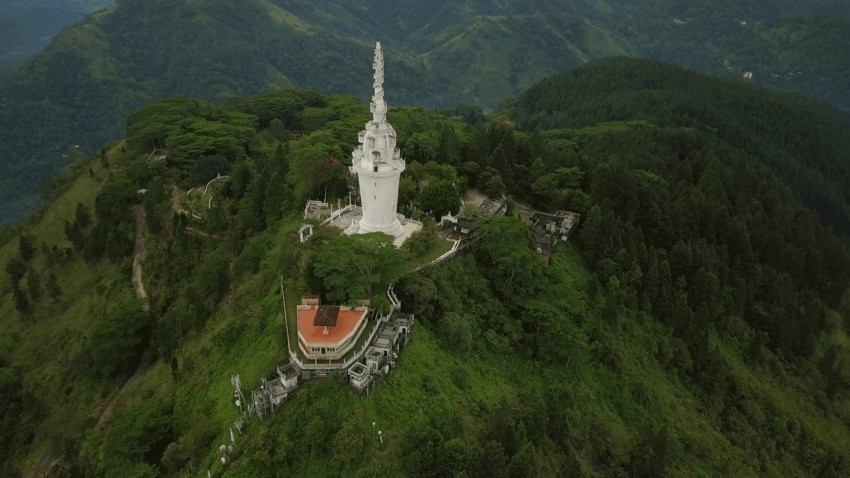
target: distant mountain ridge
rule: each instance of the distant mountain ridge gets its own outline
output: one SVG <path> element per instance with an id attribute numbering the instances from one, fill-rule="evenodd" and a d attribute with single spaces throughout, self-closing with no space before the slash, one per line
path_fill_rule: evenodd
<path id="1" fill-rule="evenodd" d="M 544 77 L 595 58 L 620 55 L 650 57 L 735 78 L 752 71 L 755 83 L 801 91 L 850 112 L 850 5 L 826 0 L 803 3 L 792 1 L 741 4 L 725 0 L 683 1 L 588 0 L 482 1 L 455 2 L 436 0 L 411 3 L 383 0 L 369 2 L 332 0 L 319 3 L 297 0 L 204 1 L 120 0 L 115 6 L 66 31 L 0 87 L 0 199 L 4 205 L 0 222 L 23 217 L 39 202 L 39 187 L 79 151 L 89 152 L 121 134 L 126 113 L 152 100 L 174 94 L 219 101 L 231 95 L 247 95 L 278 87 L 297 86 L 329 93 L 350 93 L 365 99 L 369 93 L 357 80 L 367 73 L 372 40 L 381 35 L 387 50 L 388 102 L 442 108 L 465 102 L 493 108 L 506 98 L 520 93 Z"/>
<path id="2" fill-rule="evenodd" d="M 8 0 L 0 5 L 0 71 L 19 64 L 48 45 L 52 37 L 68 26 L 83 20 L 88 14 L 111 3 L 115 0 Z"/>

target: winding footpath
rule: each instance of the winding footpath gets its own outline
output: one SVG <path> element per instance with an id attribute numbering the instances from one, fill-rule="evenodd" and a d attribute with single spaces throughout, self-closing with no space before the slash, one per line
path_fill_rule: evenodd
<path id="1" fill-rule="evenodd" d="M 143 263 L 146 256 L 146 250 L 144 237 L 146 212 L 143 204 L 132 206 L 135 219 L 135 235 L 132 274 L 131 281 L 137 298 L 143 300 L 142 308 L 145 312 L 149 312 L 150 306 L 143 280 Z M 123 392 L 145 372 L 149 365 L 149 359 L 143 358 L 133 375 L 120 387 L 115 389 L 104 401 L 93 414 L 97 419 L 97 427 L 102 429 L 118 402 L 118 396 Z M 35 478 L 49 475 L 52 468 L 59 460 L 50 454 L 44 454 L 38 465 L 22 474 L 24 478 Z"/>
<path id="2" fill-rule="evenodd" d="M 143 300 L 142 308 L 145 312 L 149 312 L 150 306 L 143 279 L 143 265 L 146 255 L 145 238 L 145 224 L 146 212 L 143 204 L 132 206 L 135 218 L 135 239 L 131 280 L 137 299 Z M 118 402 L 118 397 L 145 372 L 150 364 L 149 358 L 143 357 L 134 373 L 121 387 L 114 390 L 99 408 L 97 427 L 102 428 L 108 419 Z"/>
<path id="3" fill-rule="evenodd" d="M 133 257 L 132 278 L 131 280 L 135 291 L 136 297 L 144 301 L 143 310 L 149 312 L 150 308 L 148 297 L 143 280 L 143 262 L 146 258 L 145 235 L 145 226 L 146 212 L 143 204 L 138 204 L 133 207 L 135 218 L 135 240 Z"/>

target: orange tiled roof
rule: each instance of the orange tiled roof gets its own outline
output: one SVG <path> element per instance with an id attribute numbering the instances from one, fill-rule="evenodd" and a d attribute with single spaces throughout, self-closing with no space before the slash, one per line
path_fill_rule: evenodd
<path id="1" fill-rule="evenodd" d="M 314 325 L 318 309 L 317 305 L 307 307 L 299 307 L 297 311 L 297 322 L 299 332 L 305 340 L 312 343 L 329 344 L 337 344 L 360 324 L 365 318 L 367 310 L 363 308 L 357 308 L 360 310 L 352 310 L 348 308 L 340 308 L 336 323 L 336 326 L 329 326 L 327 335 L 324 334 L 325 327 Z"/>

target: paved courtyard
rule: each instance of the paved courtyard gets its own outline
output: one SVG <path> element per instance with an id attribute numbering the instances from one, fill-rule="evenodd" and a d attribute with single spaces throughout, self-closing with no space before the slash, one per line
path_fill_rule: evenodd
<path id="1" fill-rule="evenodd" d="M 357 234 L 359 231 L 359 222 L 362 217 L 362 208 L 359 206 L 350 206 L 337 215 L 332 217 L 328 225 L 335 227 L 343 231 L 344 234 L 349 235 Z M 394 239 L 394 246 L 399 247 L 409 238 L 415 233 L 422 229 L 422 223 L 405 218 L 401 221 L 403 230 L 402 234 Z"/>

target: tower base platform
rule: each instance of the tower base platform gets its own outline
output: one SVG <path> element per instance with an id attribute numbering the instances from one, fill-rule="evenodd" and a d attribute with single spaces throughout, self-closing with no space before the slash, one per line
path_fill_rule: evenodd
<path id="1" fill-rule="evenodd" d="M 345 235 L 364 234 L 375 232 L 382 232 L 394 237 L 394 246 L 399 247 L 410 237 L 415 233 L 422 229 L 423 225 L 421 222 L 401 216 L 397 222 L 400 229 L 397 234 L 395 234 L 381 230 L 377 231 L 364 229 L 360 226 L 363 218 L 361 206 L 352 205 L 335 212 L 323 224 L 335 227 L 343 231 Z"/>

